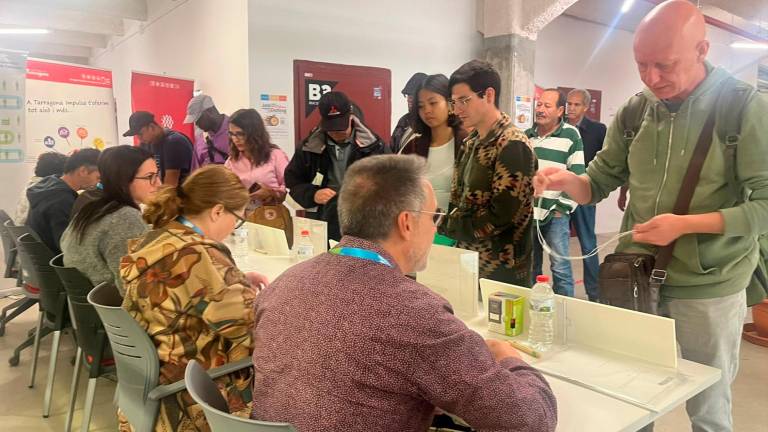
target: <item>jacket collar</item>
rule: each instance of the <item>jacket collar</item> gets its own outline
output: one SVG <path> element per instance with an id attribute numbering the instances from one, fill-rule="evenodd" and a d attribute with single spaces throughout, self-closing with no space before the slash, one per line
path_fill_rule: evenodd
<path id="1" fill-rule="evenodd" d="M 354 115 L 351 116 L 354 136 L 354 142 L 358 148 L 365 148 L 374 144 L 378 141 L 378 137 L 368 128 Z M 302 147 L 302 150 L 318 154 L 322 154 L 327 146 L 326 141 L 326 135 L 325 131 L 318 127 L 307 139 Z"/>

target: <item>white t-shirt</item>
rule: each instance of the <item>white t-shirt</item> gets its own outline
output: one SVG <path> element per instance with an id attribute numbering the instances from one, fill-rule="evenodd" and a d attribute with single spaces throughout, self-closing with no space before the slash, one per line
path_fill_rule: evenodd
<path id="1" fill-rule="evenodd" d="M 427 162 L 428 178 L 435 192 L 437 201 L 438 208 L 447 211 L 450 199 L 451 183 L 453 174 L 455 141 L 453 137 L 447 142 L 440 146 L 434 147 L 430 147 Z"/>

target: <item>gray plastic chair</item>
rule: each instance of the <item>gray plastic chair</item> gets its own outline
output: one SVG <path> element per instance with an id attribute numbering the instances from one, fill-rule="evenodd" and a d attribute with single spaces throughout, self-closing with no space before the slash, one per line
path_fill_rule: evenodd
<path id="1" fill-rule="evenodd" d="M 192 397 L 203 409 L 206 418 L 212 432 L 277 432 L 296 431 L 289 423 L 279 423 L 267 422 L 243 418 L 230 414 L 227 402 L 221 394 L 216 384 L 196 360 L 191 360 L 187 365 L 185 371 L 185 380 L 187 384 L 187 390 Z"/>
<path id="2" fill-rule="evenodd" d="M 184 380 L 165 385 L 158 385 L 160 370 L 160 366 L 156 348 L 146 331 L 128 312 L 121 307 L 123 299 L 114 285 L 106 282 L 95 287 L 88 295 L 88 302 L 94 306 L 102 321 L 111 345 L 116 365 L 118 380 L 118 405 L 136 432 L 153 432 L 159 411 L 159 404 L 161 399 L 187 389 Z M 217 378 L 250 366 L 250 358 L 206 371 L 213 378 Z"/>

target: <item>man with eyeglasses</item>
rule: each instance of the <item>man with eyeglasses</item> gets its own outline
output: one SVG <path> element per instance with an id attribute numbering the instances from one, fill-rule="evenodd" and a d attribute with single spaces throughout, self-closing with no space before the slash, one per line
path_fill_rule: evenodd
<path id="1" fill-rule="evenodd" d="M 315 129 L 296 152 L 286 168 L 284 176 L 286 185 L 292 198 L 300 205 L 305 208 L 307 217 L 328 222 L 328 239 L 338 240 L 341 238 L 337 209 L 337 194 L 344 182 L 347 169 L 355 162 L 372 155 L 386 153 L 388 150 L 382 140 L 357 117 L 347 96 L 343 92 L 332 91 L 323 95 L 317 105 L 321 116 L 320 128 Z"/>
<path id="2" fill-rule="evenodd" d="M 192 170 L 193 146 L 189 139 L 183 134 L 173 130 L 161 127 L 155 120 L 154 114 L 146 111 L 136 111 L 129 117 L 129 130 L 124 133 L 123 137 L 137 136 L 141 144 L 154 153 L 156 161 L 160 171 L 160 177 L 163 185 L 176 187 L 182 184 Z"/>
<path id="3" fill-rule="evenodd" d="M 455 167 L 451 193 L 451 210 L 445 223 L 444 234 L 458 241 L 457 247 L 478 251 L 481 277 L 527 287 L 531 277 L 533 188 L 532 180 L 536 167 L 536 160 L 525 133 L 513 125 L 509 116 L 499 110 L 500 76 L 490 63 L 474 59 L 462 66 L 451 75 L 452 108 L 462 121 L 465 128 L 473 130 L 462 145 Z"/>
<path id="4" fill-rule="evenodd" d="M 409 432 L 426 431 L 433 419 L 436 407 L 457 415 L 478 430 L 554 431 L 558 412 L 552 391 L 540 373 L 523 361 L 511 345 L 497 340 L 485 340 L 453 315 L 451 306 L 442 297 L 405 275 L 425 269 L 440 217 L 434 192 L 426 174 L 426 160 L 416 155 L 383 155 L 364 159 L 350 168 L 341 190 L 338 207 L 343 238 L 335 248 L 286 271 L 257 297 L 254 306 L 253 360 L 254 368 L 252 417 L 258 420 L 288 422 L 298 430 L 357 431 L 381 430 Z"/>

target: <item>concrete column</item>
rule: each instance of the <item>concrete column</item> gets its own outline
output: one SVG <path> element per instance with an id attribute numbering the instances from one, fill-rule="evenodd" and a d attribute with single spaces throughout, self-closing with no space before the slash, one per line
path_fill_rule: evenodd
<path id="1" fill-rule="evenodd" d="M 478 0 L 478 29 L 484 36 L 484 59 L 493 64 L 500 73 L 502 81 L 500 100 L 500 109 L 514 116 L 514 96 L 534 96 L 535 43 L 538 32 L 578 0 Z"/>

